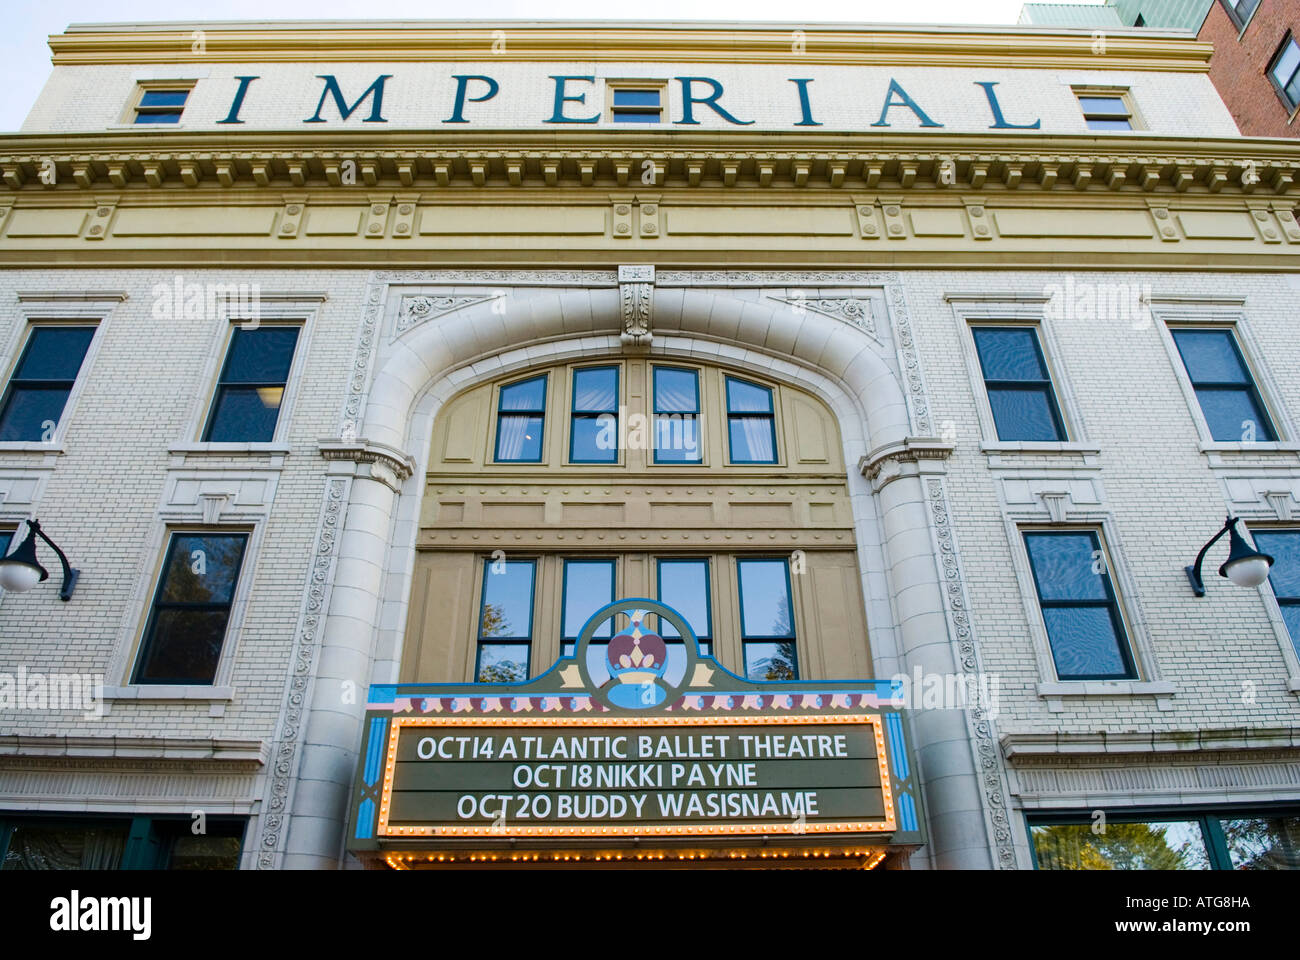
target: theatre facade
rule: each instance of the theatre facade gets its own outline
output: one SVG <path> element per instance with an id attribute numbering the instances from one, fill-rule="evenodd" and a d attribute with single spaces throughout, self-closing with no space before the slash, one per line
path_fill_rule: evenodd
<path id="1" fill-rule="evenodd" d="M 459 868 L 597 866 L 944 868 L 1300 867 L 1300 404 L 1295 142 L 1241 137 L 1207 75 L 1211 48 L 1186 34 L 1138 31 L 705 24 L 334 22 L 74 26 L 50 39 L 55 69 L 21 132 L 0 136 L 1 537 L 50 569 L 0 563 L 0 805 L 0 867 Z M 1227 516 L 1273 565 L 1253 586 L 1215 576 L 1229 537 L 1207 551 L 1201 597 L 1184 572 Z"/>

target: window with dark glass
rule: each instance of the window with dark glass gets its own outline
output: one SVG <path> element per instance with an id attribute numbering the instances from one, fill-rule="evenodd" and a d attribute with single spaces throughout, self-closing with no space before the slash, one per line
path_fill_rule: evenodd
<path id="1" fill-rule="evenodd" d="M 657 561 L 657 596 L 660 601 L 680 613 L 696 636 L 701 654 L 710 656 L 712 648 L 710 576 L 708 559 L 676 559 L 662 558 Z M 674 644 L 681 642 L 680 632 L 665 620 L 660 620 L 660 634 L 669 644 L 670 667 L 674 656 L 682 656 L 680 648 L 674 649 Z"/>
<path id="2" fill-rule="evenodd" d="M 1078 93 L 1078 99 L 1086 125 L 1090 130 L 1134 130 L 1131 110 L 1125 97 L 1120 94 L 1098 94 Z"/>
<path id="3" fill-rule="evenodd" d="M 495 458 L 497 462 L 541 462 L 546 397 L 547 377 L 543 375 L 501 387 L 499 396 Z"/>
<path id="4" fill-rule="evenodd" d="M 656 87 L 639 88 L 625 87 L 617 87 L 612 90 L 611 114 L 614 122 L 656 124 L 662 122 L 663 107 L 661 102 L 662 88 Z"/>
<path id="5" fill-rule="evenodd" d="M 1038 815 L 1029 817 L 1029 831 L 1036 869 L 1069 870 L 1300 870 L 1300 810 L 1245 809 L 1212 811 L 1162 810 L 1126 815 L 1107 810 L 1105 830 L 1097 831 L 1095 819 L 1088 813 Z"/>
<path id="6" fill-rule="evenodd" d="M 0 814 L 0 871 L 95 870 L 238 870 L 246 818 L 207 816 L 204 834 L 194 834 L 192 817 L 162 815 L 106 816 L 93 819 L 58 814 L 46 816 L 17 815 L 11 818 Z"/>
<path id="7" fill-rule="evenodd" d="M 564 560 L 562 611 L 562 651 L 564 656 L 572 656 L 576 640 L 583 626 L 594 612 L 614 601 L 615 579 L 615 561 L 606 559 L 591 560 Z M 593 640 L 608 640 L 612 635 L 613 617 L 594 631 Z"/>
<path id="8" fill-rule="evenodd" d="M 139 684 L 211 684 L 216 674 L 247 541 L 247 533 L 176 532 L 171 535 L 132 682 Z"/>
<path id="9" fill-rule="evenodd" d="M 536 564 L 533 560 L 506 561 L 489 559 L 484 562 L 482 597 L 479 621 L 475 678 L 477 682 L 494 683 L 512 683 L 528 680 L 533 619 Z"/>
<path id="10" fill-rule="evenodd" d="M 1265 442 L 1277 440 L 1276 435 L 1232 331 L 1225 329 L 1174 329 L 1172 334 L 1213 440 L 1220 442 Z"/>
<path id="11" fill-rule="evenodd" d="M 1111 581 L 1107 556 L 1095 531 L 1071 531 L 1067 532 L 1026 532 L 1024 536 L 1058 680 L 1136 679 L 1124 622 Z"/>
<path id="12" fill-rule="evenodd" d="M 0 441 L 47 442 L 52 439 L 95 332 L 94 326 L 45 325 L 33 327 L 10 379 L 0 409 Z"/>
<path id="13" fill-rule="evenodd" d="M 573 374 L 572 421 L 570 444 L 570 463 L 617 463 L 619 450 L 618 383 L 618 367 L 577 368 Z"/>
<path id="14" fill-rule="evenodd" d="M 702 458 L 699 441 L 699 384 L 697 371 L 690 369 L 663 367 L 655 367 L 653 371 L 654 457 L 656 463 L 700 463 Z"/>
<path id="15" fill-rule="evenodd" d="M 140 100 L 135 109 L 134 124 L 174 124 L 179 122 L 189 94 L 189 89 L 148 89 L 143 91 Z"/>
<path id="16" fill-rule="evenodd" d="M 1268 67 L 1268 75 L 1279 96 L 1283 101 L 1288 111 L 1294 111 L 1300 104 L 1300 46 L 1289 32 Z"/>
<path id="17" fill-rule="evenodd" d="M 1248 23 L 1259 4 L 1259 0 L 1220 0 L 1234 25 L 1239 31 Z"/>
<path id="18" fill-rule="evenodd" d="M 0 529 L 0 557 L 6 556 L 9 551 L 15 531 L 14 529 Z"/>
<path id="19" fill-rule="evenodd" d="M 203 438 L 206 442 L 268 442 L 273 440 L 299 332 L 299 327 L 262 325 L 256 329 L 234 328 L 218 384 L 213 406 Z"/>
<path id="20" fill-rule="evenodd" d="M 1252 537 L 1258 550 L 1273 557 L 1275 561 L 1270 569 L 1269 581 L 1280 608 L 1283 619 L 1298 656 L 1300 656 L 1300 530 L 1251 530 Z"/>
<path id="21" fill-rule="evenodd" d="M 737 559 L 742 637 L 746 677 L 753 681 L 798 679 L 796 643 L 788 566 L 785 559 Z"/>
<path id="22" fill-rule="evenodd" d="M 1052 383 L 1035 329 L 1025 326 L 1003 327 L 981 327 L 971 328 L 998 437 L 1001 441 L 1065 441 L 1066 435 Z"/>
<path id="23" fill-rule="evenodd" d="M 730 457 L 732 464 L 776 463 L 773 393 L 771 389 L 739 379 L 726 377 L 726 396 Z"/>

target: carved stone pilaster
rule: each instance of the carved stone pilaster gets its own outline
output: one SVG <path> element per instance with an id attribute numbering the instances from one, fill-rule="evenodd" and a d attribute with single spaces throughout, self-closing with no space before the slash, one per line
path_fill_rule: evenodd
<path id="1" fill-rule="evenodd" d="M 618 276 L 623 327 L 621 341 L 629 347 L 648 347 L 652 339 L 653 301 L 653 291 L 655 280 L 655 269 L 653 265 L 621 265 L 618 269 Z"/>

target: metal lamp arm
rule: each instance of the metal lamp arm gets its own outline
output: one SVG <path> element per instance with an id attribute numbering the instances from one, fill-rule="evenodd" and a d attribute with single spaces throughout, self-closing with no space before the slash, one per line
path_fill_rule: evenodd
<path id="1" fill-rule="evenodd" d="M 1231 530 L 1236 521 L 1233 517 L 1229 516 L 1221 530 L 1203 546 L 1198 554 L 1194 565 L 1185 568 L 1188 577 L 1196 597 L 1202 597 L 1206 593 L 1202 577 L 1202 566 L 1205 557 L 1212 546 Z"/>
<path id="2" fill-rule="evenodd" d="M 70 600 L 77 581 L 79 577 L 79 571 L 71 567 L 64 552 L 45 534 L 36 520 L 30 520 L 29 524 L 35 534 L 48 545 L 56 554 L 60 560 L 62 566 L 63 578 L 60 594 L 60 599 L 66 602 Z"/>

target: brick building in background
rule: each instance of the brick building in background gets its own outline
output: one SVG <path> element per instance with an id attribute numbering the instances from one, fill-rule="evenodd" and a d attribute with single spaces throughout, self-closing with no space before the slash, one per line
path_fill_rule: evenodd
<path id="1" fill-rule="evenodd" d="M 1249 136 L 1300 137 L 1300 124 L 1295 123 L 1300 101 L 1300 0 L 1219 0 L 1211 4 L 1198 35 L 1199 39 L 1213 43 L 1215 52 L 1210 64 L 1210 76 L 1243 134 Z"/>

